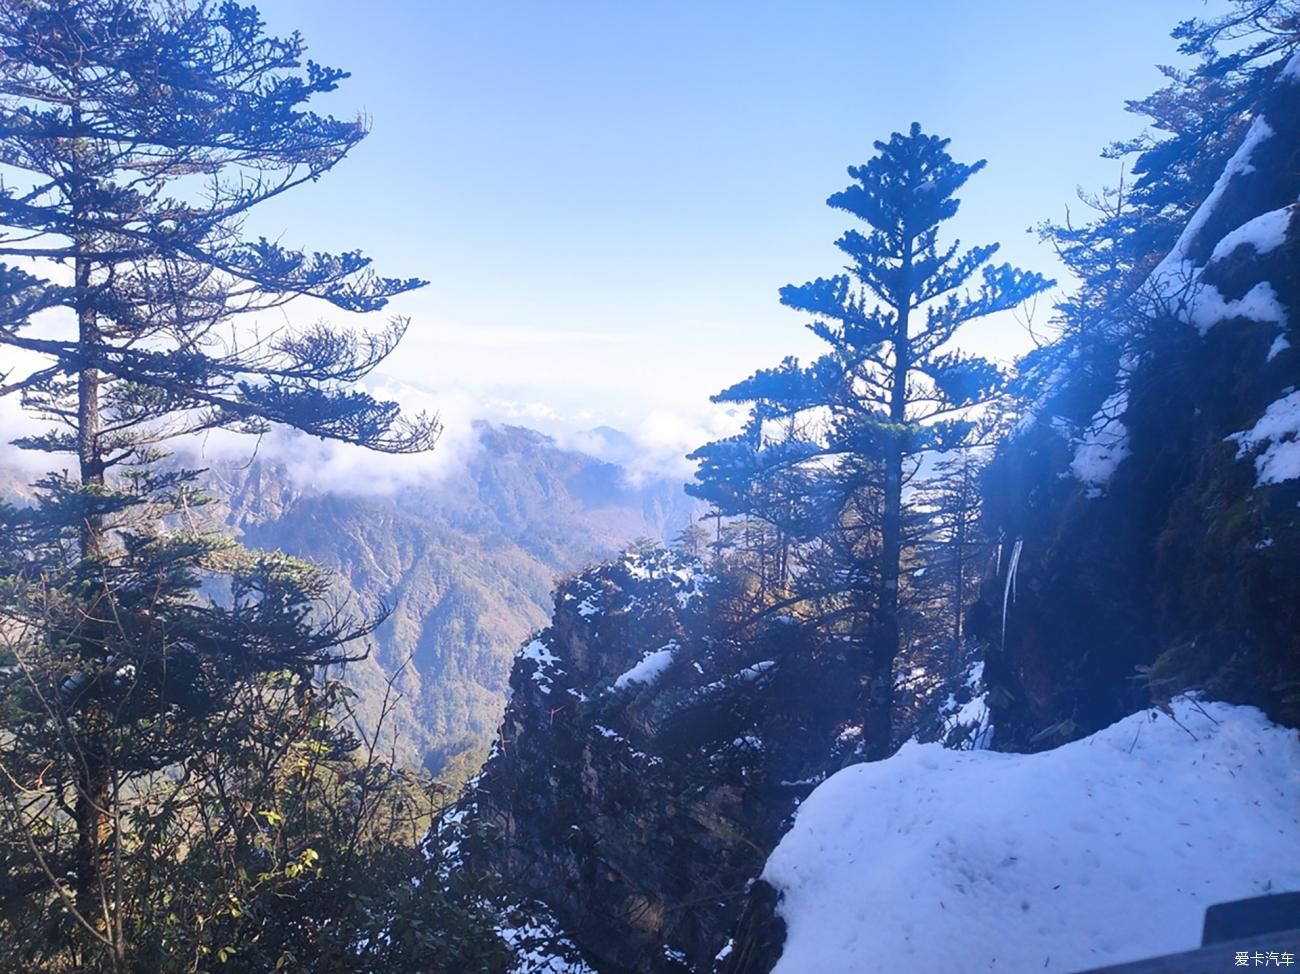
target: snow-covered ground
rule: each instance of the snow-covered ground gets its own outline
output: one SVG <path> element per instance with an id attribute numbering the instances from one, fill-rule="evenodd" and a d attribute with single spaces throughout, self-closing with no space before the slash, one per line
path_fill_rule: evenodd
<path id="1" fill-rule="evenodd" d="M 769 860 L 763 876 L 784 895 L 779 909 L 789 935 L 776 974 L 896 971 L 964 974 L 977 971 L 1072 971 L 1198 947 L 1204 910 L 1213 903 L 1300 887 L 1300 746 L 1296 732 L 1271 725 L 1257 709 L 1179 698 L 1169 715 L 1156 710 L 1135 714 L 1088 738 L 1036 755 L 947 750 L 936 744 L 908 744 L 888 761 L 846 767 L 819 786 L 802 806 L 791 829 Z"/>

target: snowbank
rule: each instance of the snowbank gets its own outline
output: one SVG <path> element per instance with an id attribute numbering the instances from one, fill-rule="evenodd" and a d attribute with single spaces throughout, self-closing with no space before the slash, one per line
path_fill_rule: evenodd
<path id="1" fill-rule="evenodd" d="M 789 936 L 775 973 L 880 971 L 1071 971 L 1197 947 L 1206 905 L 1273 891 L 1300 889 L 1300 745 L 1296 733 L 1270 724 L 1257 709 L 1179 699 L 1173 703 L 1174 718 L 1155 710 L 1136 714 L 1088 738 L 1034 756 L 945 749 L 935 744 L 909 744 L 888 761 L 848 767 L 819 786 L 801 807 L 793 826 L 768 861 L 763 877 L 784 894 L 780 908 Z"/>

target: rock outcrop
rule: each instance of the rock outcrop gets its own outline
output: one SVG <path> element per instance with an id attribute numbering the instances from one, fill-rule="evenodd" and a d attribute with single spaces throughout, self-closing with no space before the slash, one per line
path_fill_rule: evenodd
<path id="1" fill-rule="evenodd" d="M 725 949 L 749 887 L 797 804 L 850 750 L 855 732 L 849 721 L 857 686 L 845 656 L 788 615 L 741 628 L 726 618 L 724 588 L 698 564 L 661 551 L 642 551 L 570 579 L 558 588 L 553 623 L 521 649 L 511 678 L 512 698 L 487 764 L 441 827 L 435 844 L 453 850 L 458 868 L 493 872 L 522 898 L 539 900 L 600 972 L 709 971 Z"/>

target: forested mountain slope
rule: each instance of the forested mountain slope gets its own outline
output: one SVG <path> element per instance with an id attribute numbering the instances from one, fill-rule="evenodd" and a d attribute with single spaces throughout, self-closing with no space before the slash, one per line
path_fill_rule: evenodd
<path id="1" fill-rule="evenodd" d="M 747 887 L 782 831 L 783 821 L 826 772 L 851 755 L 862 731 L 853 721 L 856 683 L 843 645 L 788 615 L 739 626 L 726 608 L 734 579 L 713 577 L 701 563 L 660 550 L 640 550 L 571 578 L 558 590 L 552 623 L 518 653 L 511 679 L 512 697 L 488 762 L 432 840 L 433 855 L 459 874 L 502 876 L 530 925 L 562 928 L 600 972 L 709 970 L 744 904 Z M 567 943 L 553 937 L 535 946 L 546 963 L 517 970 L 587 971 L 580 962 L 566 967 Z"/>

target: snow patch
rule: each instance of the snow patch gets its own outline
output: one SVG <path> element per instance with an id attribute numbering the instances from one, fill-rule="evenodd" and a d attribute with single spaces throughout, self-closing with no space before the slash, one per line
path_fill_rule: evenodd
<path id="1" fill-rule="evenodd" d="M 733 678 L 741 682 L 751 682 L 757 679 L 769 670 L 776 666 L 776 661 L 772 660 L 762 660 L 741 669 Z"/>
<path id="2" fill-rule="evenodd" d="M 654 685 L 671 664 L 679 645 L 675 640 L 670 640 L 667 644 L 659 649 L 647 652 L 634 666 L 619 676 L 614 683 L 614 689 L 625 689 L 633 684 Z"/>
<path id="3" fill-rule="evenodd" d="M 557 663 L 558 659 L 541 639 L 534 639 L 521 648 L 517 658 L 532 660 L 542 665 Z"/>
<path id="4" fill-rule="evenodd" d="M 1286 316 L 1275 290 L 1268 281 L 1260 281 L 1240 298 L 1226 301 L 1216 287 L 1202 283 L 1189 295 L 1185 310 L 1186 319 L 1204 336 L 1212 327 L 1222 322 L 1240 318 L 1258 322 L 1285 325 Z"/>
<path id="5" fill-rule="evenodd" d="M 673 589 L 679 608 L 686 609 L 703 594 L 707 587 L 716 581 L 715 577 L 704 570 L 702 563 L 663 549 L 634 549 L 623 554 L 620 565 L 632 579 L 639 581 L 667 581 Z"/>
<path id="6" fill-rule="evenodd" d="M 1292 205 L 1261 214 L 1224 236 L 1214 248 L 1210 260 L 1214 261 L 1229 257 L 1239 246 L 1248 245 L 1261 255 L 1268 253 L 1283 245 L 1286 239 L 1287 229 L 1296 207 Z"/>
<path id="7" fill-rule="evenodd" d="M 554 655 L 549 646 L 538 637 L 525 645 L 518 653 L 516 659 L 533 661 L 536 665 L 530 677 L 541 692 L 548 694 L 553 690 L 553 674 L 563 671 L 556 666 L 560 659 Z"/>
<path id="8" fill-rule="evenodd" d="M 1231 180 L 1240 175 L 1248 174 L 1255 171 L 1250 159 L 1257 147 L 1275 134 L 1263 116 L 1258 116 L 1253 121 L 1241 145 L 1227 163 L 1207 198 L 1198 208 L 1184 229 L 1173 249 L 1153 275 L 1153 279 L 1161 275 L 1161 269 L 1184 262 L 1191 244 L 1207 222 Z"/>
<path id="9" fill-rule="evenodd" d="M 767 673 L 777 665 L 775 660 L 762 660 L 745 667 L 728 677 L 705 685 L 695 691 L 697 695 L 705 695 L 721 690 L 738 683 L 754 682 Z"/>
<path id="10" fill-rule="evenodd" d="M 1255 458 L 1256 482 L 1260 485 L 1277 484 L 1300 477 L 1300 413 L 1300 391 L 1294 391 L 1268 406 L 1263 415 L 1250 430 L 1232 434 L 1227 439 L 1240 444 L 1236 457 L 1240 458 L 1262 446 L 1266 449 Z"/>
<path id="11" fill-rule="evenodd" d="M 578 958 L 576 945 L 564 934 L 545 905 L 534 901 L 524 904 L 509 912 L 497 926 L 497 933 L 514 955 L 508 974 L 596 974 L 595 970 Z"/>
<path id="12" fill-rule="evenodd" d="M 987 690 L 983 681 L 984 661 L 975 661 L 965 671 L 965 688 L 970 698 L 963 703 L 959 702 L 955 694 L 949 693 L 941 709 L 943 721 L 943 739 L 950 748 L 984 750 L 992 746 L 994 730 L 988 705 Z"/>
<path id="13" fill-rule="evenodd" d="M 1069 469 L 1076 479 L 1089 488 L 1088 497 L 1098 497 L 1122 461 L 1131 454 L 1128 430 L 1122 419 L 1128 408 L 1128 389 L 1131 376 L 1136 367 L 1136 357 L 1126 352 L 1121 358 L 1117 370 L 1115 391 L 1105 399 L 1077 444 Z"/>

